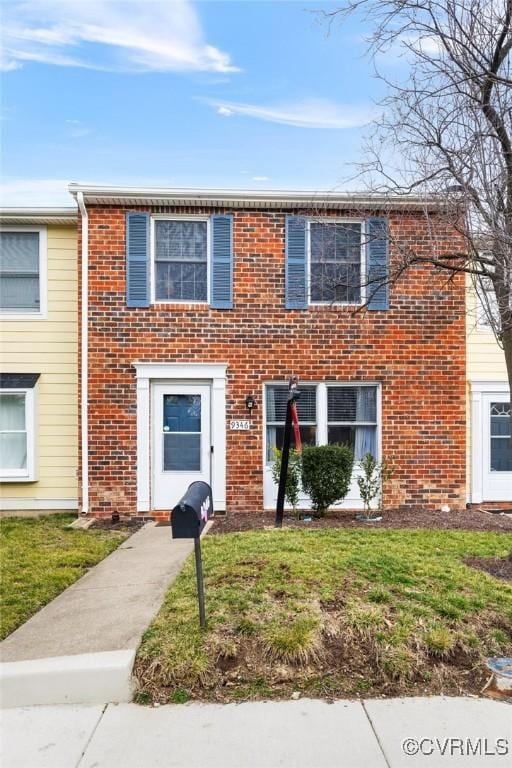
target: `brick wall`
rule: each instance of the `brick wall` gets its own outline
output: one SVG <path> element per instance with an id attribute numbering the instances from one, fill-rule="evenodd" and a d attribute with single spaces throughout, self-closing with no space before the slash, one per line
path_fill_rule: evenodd
<path id="1" fill-rule="evenodd" d="M 259 402 L 252 414 L 253 428 L 248 432 L 227 432 L 227 511 L 261 509 L 263 501 L 262 463 L 263 435 L 261 392 L 263 381 L 286 379 L 293 370 L 303 381 L 380 381 L 382 388 L 382 452 L 395 463 L 397 470 L 386 491 L 386 506 L 436 508 L 445 502 L 456 508 L 465 505 L 465 374 L 464 281 L 461 275 L 449 281 L 428 267 L 410 268 L 398 285 L 392 287 L 389 311 L 354 313 L 350 307 L 315 306 L 305 311 L 284 310 L 284 212 L 234 211 L 234 310 L 216 310 L 200 306 L 177 304 L 141 309 L 127 309 L 125 299 L 125 209 L 114 207 L 89 206 L 89 371 L 90 513 L 98 515 L 136 512 L 136 380 L 132 362 L 220 362 L 228 364 L 227 419 L 246 418 L 245 395 L 257 393 Z M 427 254 L 432 244 L 422 214 L 390 214 L 390 238 L 413 243 Z M 455 236 L 438 229 L 439 247 Z M 200 213 L 199 209 L 179 209 L 179 213 Z M 168 207 L 158 212 L 173 213 Z"/>

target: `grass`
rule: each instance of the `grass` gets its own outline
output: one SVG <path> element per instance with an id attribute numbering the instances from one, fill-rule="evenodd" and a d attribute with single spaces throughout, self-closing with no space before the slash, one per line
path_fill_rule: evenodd
<path id="1" fill-rule="evenodd" d="M 66 528 L 77 516 L 72 514 L 59 514 L 36 518 L 3 518 L 0 522 L 0 569 L 1 579 L 0 602 L 0 639 L 5 638 L 39 609 L 50 601 L 116 548 L 128 535 L 128 531 L 76 530 Z"/>
<path id="2" fill-rule="evenodd" d="M 203 548 L 208 629 L 199 629 L 193 562 L 191 558 L 170 590 L 156 619 L 144 635 L 136 663 L 140 701 L 179 701 L 191 698 L 220 701 L 289 696 L 294 691 L 325 697 L 348 696 L 478 692 L 487 678 L 482 659 L 492 654 L 512 655 L 512 585 L 463 564 L 467 556 L 504 556 L 512 547 L 512 534 L 467 531 L 327 529 L 312 531 L 288 530 L 263 530 L 205 538 Z"/>

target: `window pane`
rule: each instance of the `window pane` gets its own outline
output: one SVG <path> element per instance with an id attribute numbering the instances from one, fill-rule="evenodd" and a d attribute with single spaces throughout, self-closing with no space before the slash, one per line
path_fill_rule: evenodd
<path id="1" fill-rule="evenodd" d="M 163 462 L 163 471 L 200 471 L 201 467 L 201 458 L 200 454 L 201 438 L 201 434 L 181 434 L 165 433 L 163 436 L 164 441 Z"/>
<path id="2" fill-rule="evenodd" d="M 344 444 L 349 446 L 353 450 L 355 462 L 361 460 L 367 453 L 371 453 L 375 458 L 377 453 L 376 448 L 376 427 L 328 426 L 328 444 Z"/>
<path id="3" fill-rule="evenodd" d="M 16 393 L 2 393 L 0 396 L 0 430 L 25 430 L 25 395 Z"/>
<path id="4" fill-rule="evenodd" d="M 156 300 L 174 300 L 207 301 L 207 263 L 187 262 L 156 262 L 156 273 L 155 296 Z"/>
<path id="5" fill-rule="evenodd" d="M 288 386 L 270 386 L 266 388 L 266 416 L 267 422 L 284 422 L 286 417 L 286 409 L 288 394 Z M 300 397 L 297 403 L 298 416 L 300 422 L 316 422 L 316 387 L 312 386 L 299 386 Z"/>
<path id="6" fill-rule="evenodd" d="M 22 273 L 39 273 L 39 232 L 0 232 L 0 271 L 3 273 L 7 272 Z"/>
<path id="7" fill-rule="evenodd" d="M 155 221 L 155 257 L 157 261 L 198 261 L 207 262 L 207 222 L 203 221 Z"/>
<path id="8" fill-rule="evenodd" d="M 27 465 L 27 437 L 25 432 L 11 433 L 4 432 L 0 434 L 0 468 L 3 470 L 26 469 Z"/>
<path id="9" fill-rule="evenodd" d="M 328 387 L 328 422 L 342 422 L 346 421 L 361 422 L 376 422 L 376 387 Z"/>
<path id="10" fill-rule="evenodd" d="M 201 432 L 201 395 L 164 395 L 163 422 L 163 428 L 164 432 Z"/>
<path id="11" fill-rule="evenodd" d="M 512 472 L 512 446 L 509 438 L 497 437 L 499 438 L 491 438 L 491 471 L 501 471 Z"/>
<path id="12" fill-rule="evenodd" d="M 39 281 L 39 277 L 35 276 L 9 275 L 3 273 L 0 277 L 0 308 L 4 309 L 19 310 L 38 312 L 40 308 Z"/>
<path id="13" fill-rule="evenodd" d="M 361 225 L 346 223 L 317 223 L 311 222 L 310 227 L 311 249 L 311 259 L 312 263 L 331 261 L 341 263 L 360 263 L 361 249 Z"/>
<path id="14" fill-rule="evenodd" d="M 267 429 L 267 462 L 269 463 L 273 461 L 275 448 L 281 449 L 283 444 L 284 434 L 284 426 L 269 426 Z M 300 426 L 301 441 L 303 445 L 316 445 L 316 426 Z M 295 448 L 295 442 L 293 429 L 292 428 L 291 444 L 291 448 Z"/>

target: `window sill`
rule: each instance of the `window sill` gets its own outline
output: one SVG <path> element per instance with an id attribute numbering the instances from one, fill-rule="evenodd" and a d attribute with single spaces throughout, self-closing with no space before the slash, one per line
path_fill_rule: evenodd
<path id="1" fill-rule="evenodd" d="M 0 320 L 16 321 L 39 320 L 43 320 L 47 319 L 47 314 L 42 312 L 36 313 L 29 313 L 25 312 L 15 313 L 9 312 L 9 313 L 0 311 Z"/>
<path id="2" fill-rule="evenodd" d="M 34 476 L 22 475 L 14 476 L 0 475 L 0 484 L 7 483 L 11 484 L 12 483 L 30 483 L 37 482 L 37 478 Z"/>

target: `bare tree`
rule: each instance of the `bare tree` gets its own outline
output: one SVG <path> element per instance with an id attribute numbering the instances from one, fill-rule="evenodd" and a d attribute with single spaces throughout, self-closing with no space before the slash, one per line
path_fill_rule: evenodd
<path id="1" fill-rule="evenodd" d="M 464 237 L 465 247 L 460 247 L 461 238 L 453 239 L 459 244 L 449 252 L 436 248 L 434 226 L 430 252 L 400 248 L 400 243 L 394 243 L 401 256 L 394 272 L 388 279 L 393 281 L 412 264 L 424 263 L 452 275 L 463 272 L 470 275 L 498 341 L 504 351 L 510 387 L 512 392 L 512 0 L 348 0 L 335 11 L 323 14 L 332 22 L 360 12 L 372 32 L 367 43 L 377 75 L 386 85 L 387 94 L 381 103 L 382 114 L 373 126 L 368 142 L 367 161 L 357 169 L 370 192 L 435 197 L 446 222 Z M 403 54 L 407 66 L 407 79 L 402 82 L 391 81 L 382 71 L 383 56 Z"/>

